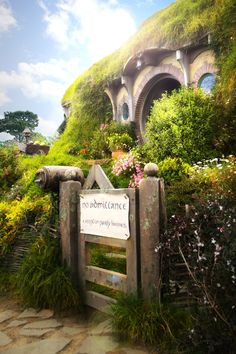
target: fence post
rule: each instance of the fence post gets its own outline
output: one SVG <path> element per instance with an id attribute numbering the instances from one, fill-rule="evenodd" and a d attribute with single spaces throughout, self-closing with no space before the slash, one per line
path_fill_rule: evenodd
<path id="1" fill-rule="evenodd" d="M 158 169 L 156 164 L 148 163 L 144 169 L 147 177 L 140 182 L 139 190 L 140 220 L 140 241 L 141 263 L 141 287 L 144 298 L 150 300 L 160 300 L 160 281 L 161 283 L 160 258 L 159 253 L 155 252 L 155 248 L 159 246 L 160 240 L 160 179 L 155 177 Z"/>
<path id="2" fill-rule="evenodd" d="M 78 268 L 78 217 L 77 206 L 79 198 L 79 194 L 81 190 L 81 183 L 77 181 L 69 181 L 65 182 L 60 182 L 60 205 L 59 209 L 60 229 L 61 236 L 62 256 L 63 262 L 70 268 L 71 276 L 75 283 L 77 278 Z"/>

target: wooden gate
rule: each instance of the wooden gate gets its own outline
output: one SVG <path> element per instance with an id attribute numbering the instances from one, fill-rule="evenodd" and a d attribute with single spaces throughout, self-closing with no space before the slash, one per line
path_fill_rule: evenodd
<path id="1" fill-rule="evenodd" d="M 97 309 L 105 311 L 110 303 L 115 301 L 113 298 L 88 289 L 87 282 L 104 286 L 108 288 L 127 293 L 133 293 L 137 291 L 139 284 L 138 270 L 139 248 L 139 237 L 137 225 L 138 215 L 138 200 L 137 195 L 138 191 L 134 189 L 114 189 L 110 182 L 99 165 L 94 165 L 80 194 L 80 198 L 88 196 L 92 197 L 98 194 L 113 196 L 126 195 L 129 200 L 129 220 L 130 236 L 127 240 L 106 236 L 86 234 L 79 231 L 79 258 L 78 262 L 79 266 L 79 282 L 83 296 L 83 302 L 88 305 Z M 126 250 L 126 274 L 124 274 L 90 265 L 90 243 L 94 244 L 122 248 Z M 78 216 L 78 229 L 80 229 L 80 223 L 81 211 Z M 95 183 L 100 189 L 91 189 Z M 108 187 L 110 189 L 104 189 Z"/>
<path id="2" fill-rule="evenodd" d="M 60 183 L 60 225 L 62 248 L 62 258 L 70 268 L 72 277 L 79 288 L 84 303 L 97 309 L 106 311 L 109 304 L 115 301 L 112 297 L 99 293 L 87 286 L 92 283 L 117 291 L 128 293 L 134 293 L 140 288 L 145 298 L 150 299 L 154 297 L 159 298 L 160 294 L 161 280 L 160 261 L 159 256 L 155 251 L 155 247 L 159 245 L 160 229 L 160 218 L 163 214 L 164 196 L 163 182 L 155 177 L 157 167 L 153 164 L 148 164 L 146 170 L 147 177 L 141 181 L 139 189 L 115 189 L 99 165 L 93 165 L 83 186 L 78 181 L 68 181 Z M 110 198 L 122 196 L 128 200 L 128 212 L 127 216 L 128 232 L 125 239 L 113 234 L 105 234 L 93 232 L 88 232 L 89 228 L 84 227 L 84 216 L 81 222 L 82 211 L 86 215 L 82 201 L 94 196 L 103 197 L 108 196 Z M 91 263 L 90 250 L 91 244 L 115 247 L 125 249 L 126 263 L 126 274 L 121 273 L 99 267 Z"/>

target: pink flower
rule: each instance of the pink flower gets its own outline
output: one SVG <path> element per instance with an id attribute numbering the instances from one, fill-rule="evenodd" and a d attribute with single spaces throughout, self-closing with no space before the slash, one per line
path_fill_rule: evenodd
<path id="1" fill-rule="evenodd" d="M 102 123 L 100 126 L 100 130 L 104 130 L 108 128 L 108 124 Z"/>

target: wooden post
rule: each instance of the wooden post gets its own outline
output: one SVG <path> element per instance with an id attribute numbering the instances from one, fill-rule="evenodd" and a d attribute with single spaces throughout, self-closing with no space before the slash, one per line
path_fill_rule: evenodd
<path id="1" fill-rule="evenodd" d="M 81 190 L 81 183 L 76 181 L 69 181 L 65 182 L 60 182 L 60 209 L 59 207 L 61 241 L 62 251 L 62 256 L 63 262 L 67 264 L 70 269 L 72 278 L 76 282 L 78 270 L 78 215 L 77 208 L 79 198 L 79 194 Z"/>
<path id="2" fill-rule="evenodd" d="M 150 300 L 160 300 L 160 258 L 159 253 L 155 252 L 156 247 L 158 247 L 160 240 L 160 179 L 155 177 L 158 169 L 156 164 L 150 163 L 146 165 L 144 170 L 147 175 L 147 177 L 140 182 L 139 192 L 140 204 L 140 241 L 141 263 L 141 287 L 144 298 Z"/>

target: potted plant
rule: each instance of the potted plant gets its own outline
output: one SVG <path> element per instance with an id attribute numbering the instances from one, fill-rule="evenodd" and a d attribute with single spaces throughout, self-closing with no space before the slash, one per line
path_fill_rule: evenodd
<path id="1" fill-rule="evenodd" d="M 121 134 L 115 133 L 108 137 L 108 144 L 110 149 L 112 153 L 112 157 L 118 157 L 124 154 L 124 152 L 126 152 L 130 150 L 130 149 L 133 145 L 133 139 L 128 135 L 130 134 L 125 133 Z"/>

